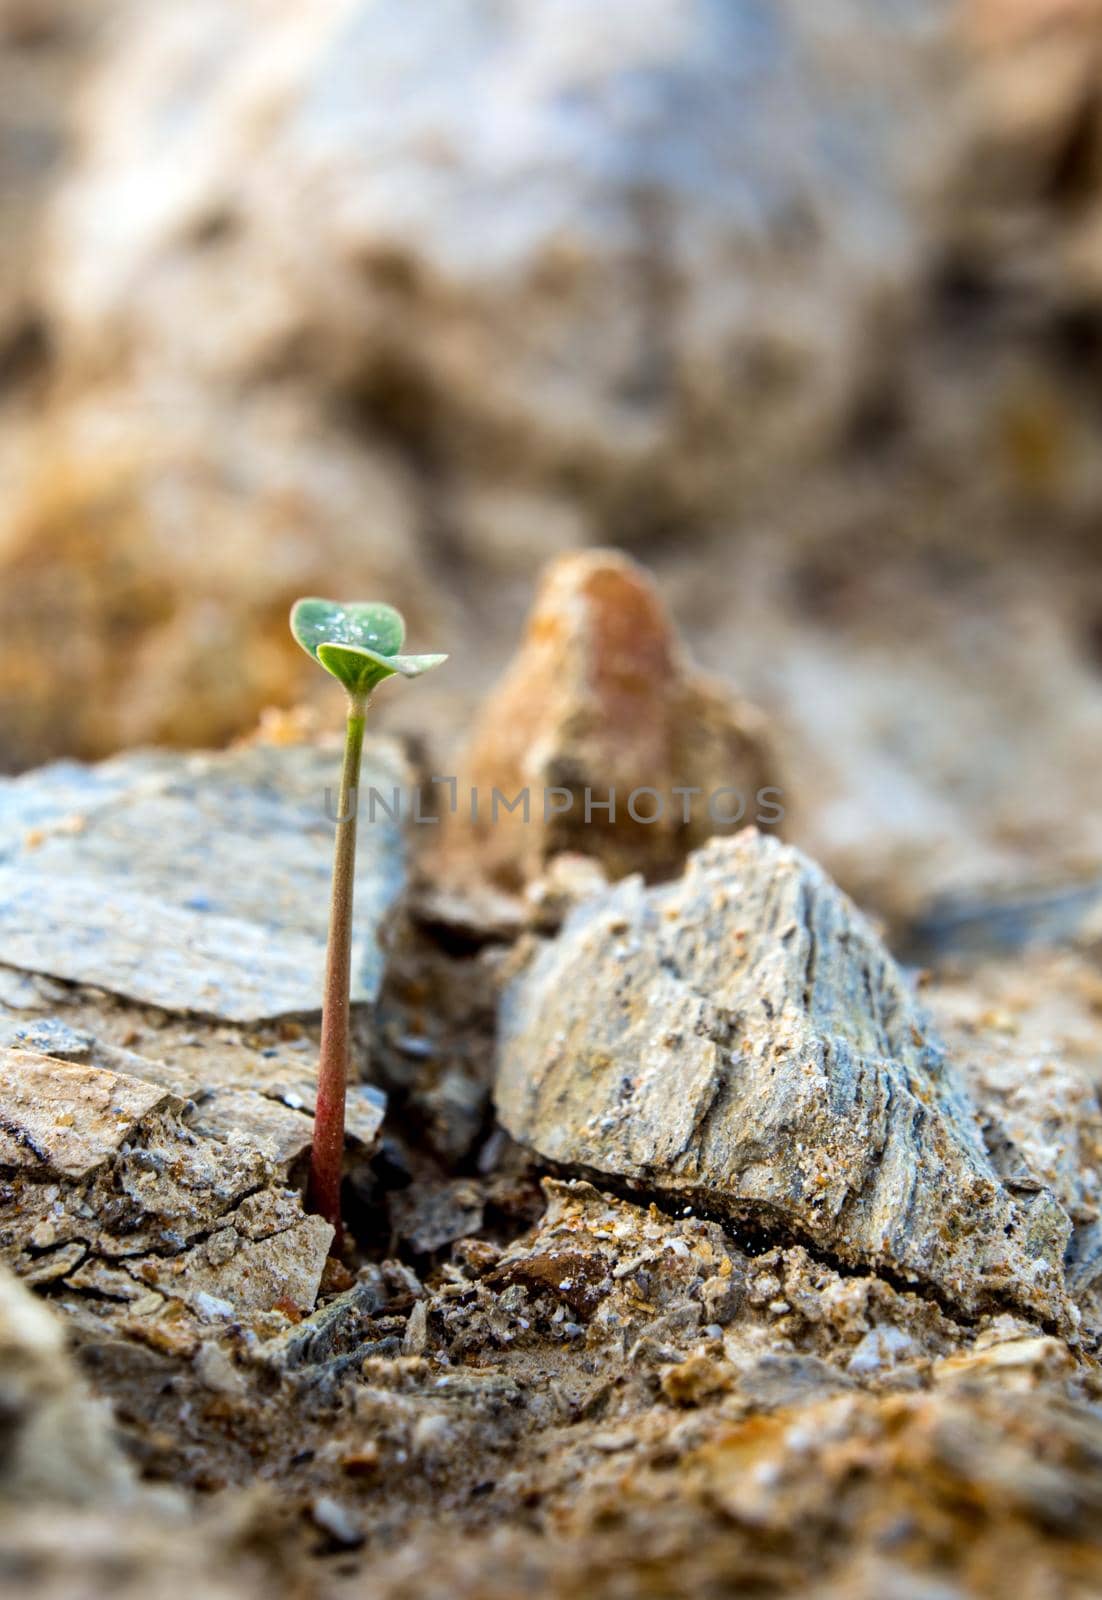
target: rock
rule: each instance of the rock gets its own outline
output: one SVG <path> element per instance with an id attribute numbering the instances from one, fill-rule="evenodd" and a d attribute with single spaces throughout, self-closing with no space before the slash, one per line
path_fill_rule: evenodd
<path id="1" fill-rule="evenodd" d="M 368 1341 L 371 1319 L 385 1304 L 385 1296 L 369 1283 L 358 1284 L 329 1300 L 310 1315 L 265 1346 L 265 1357 L 275 1368 L 289 1371 L 298 1368 L 350 1364 L 356 1360 L 356 1347 Z"/>
<path id="2" fill-rule="evenodd" d="M 955 960 L 974 961 L 1033 947 L 1096 946 L 1102 918 L 1102 879 L 1095 878 L 1037 892 L 940 897 L 903 931 L 903 941 L 909 958 L 921 963 L 942 965 Z"/>
<path id="3" fill-rule="evenodd" d="M 608 1261 L 601 1251 L 579 1249 L 577 1245 L 552 1243 L 541 1249 L 528 1248 L 507 1257 L 489 1276 L 487 1281 L 496 1287 L 506 1288 L 518 1284 L 535 1293 L 545 1292 L 566 1305 L 574 1315 L 584 1320 L 591 1316 L 612 1286 Z"/>
<path id="4" fill-rule="evenodd" d="M 718 1395 L 729 1393 L 733 1385 L 733 1373 L 728 1364 L 702 1352 L 695 1353 L 682 1361 L 667 1367 L 660 1380 L 662 1393 L 671 1404 L 684 1407 L 692 1407 Z"/>
<path id="5" fill-rule="evenodd" d="M 118 1152 L 142 1118 L 156 1108 L 169 1106 L 171 1097 L 148 1083 L 69 1063 L 62 1070 L 54 1059 L 27 1051 L 0 1049 L 0 1165 L 17 1169 L 44 1171 L 71 1179 L 84 1179 Z"/>
<path id="6" fill-rule="evenodd" d="M 291 1078 L 285 1061 L 278 1064 L 259 1088 L 212 1084 L 197 1071 L 193 1080 L 193 1092 L 200 1101 L 193 1124 L 197 1131 L 218 1138 L 243 1133 L 278 1166 L 288 1170 L 307 1150 L 311 1142 L 316 1083 L 311 1077 Z M 387 1105 L 384 1094 L 372 1085 L 351 1083 L 346 1093 L 346 1139 L 360 1154 L 374 1149 Z M 222 1064 L 214 1063 L 216 1072 Z"/>
<path id="7" fill-rule="evenodd" d="M 290 1309 L 299 1313 L 311 1310 L 316 1302 L 322 1274 L 333 1237 L 333 1228 L 316 1215 L 303 1217 L 297 1202 L 293 1222 L 253 1241 L 242 1235 L 239 1215 L 228 1219 L 232 1225 L 218 1230 L 205 1242 L 179 1258 L 141 1257 L 129 1264 L 129 1270 L 152 1290 L 180 1299 L 202 1313 L 212 1297 L 227 1302 L 238 1319 L 247 1320 L 258 1312 Z"/>
<path id="8" fill-rule="evenodd" d="M 41 1500 L 79 1505 L 102 1505 L 137 1498 L 136 1478 L 113 1436 L 108 1409 L 90 1397 L 67 1352 L 63 1323 L 4 1269 L 0 1270 L 0 1500 Z"/>
<path id="9" fill-rule="evenodd" d="M 337 1548 L 352 1549 L 364 1543 L 365 1535 L 362 1521 L 355 1510 L 329 1496 L 320 1496 L 311 1505 L 312 1518 L 317 1526 Z"/>
<path id="10" fill-rule="evenodd" d="M 802 1410 L 799 1429 L 792 1428 L 792 1413 L 781 1412 L 767 1421 L 758 1419 L 707 1444 L 696 1459 L 701 1491 L 737 1522 L 784 1537 L 806 1518 L 842 1523 L 854 1517 L 858 1507 L 849 1501 L 859 1476 L 872 1475 L 878 1492 L 865 1503 L 875 1525 L 886 1526 L 893 1502 L 911 1502 L 916 1480 L 929 1482 L 931 1499 L 952 1504 L 953 1489 L 968 1484 L 969 1516 L 989 1521 L 1016 1516 L 1070 1539 L 1079 1539 L 1102 1507 L 1102 1480 L 1095 1456 L 1084 1473 L 1084 1450 L 1092 1451 L 1102 1437 L 1097 1419 L 1089 1409 L 995 1395 L 970 1405 L 956 1398 L 843 1396 L 814 1403 Z M 1090 1568 L 1099 1572 L 1099 1550 L 1091 1535 Z M 857 1453 L 865 1464 L 860 1475 L 853 1470 Z"/>
<path id="11" fill-rule="evenodd" d="M 136 742 L 218 743 L 250 726 L 262 706 L 321 692 L 282 624 L 296 592 L 386 592 L 423 632 L 463 607 L 434 580 L 438 541 L 475 574 L 509 575 L 601 536 L 625 544 L 714 524 L 755 480 L 817 448 L 864 380 L 868 338 L 913 284 L 921 224 L 902 169 L 930 117 L 940 30 L 913 0 L 887 15 L 870 0 L 838 0 L 827 10 L 743 0 L 718 12 L 703 0 L 612 0 L 598 21 L 575 0 L 557 0 L 545 11 L 460 0 L 415 27 L 397 0 L 312 7 L 308 15 L 267 15 L 203 0 L 181 17 L 115 0 L 120 17 L 76 94 L 56 89 L 46 103 L 73 106 L 70 157 L 35 251 L 31 315 L 20 307 L 23 346 L 43 347 L 59 380 L 11 443 L 0 520 L 0 629 L 11 646 L 0 665 L 0 762 L 24 765 L 73 750 L 92 758 Z"/>
<path id="12" fill-rule="evenodd" d="M 402 1342 L 402 1353 L 406 1356 L 421 1356 L 427 1347 L 428 1337 L 427 1307 L 424 1301 L 419 1300 L 413 1305 Z"/>
<path id="13" fill-rule="evenodd" d="M 314 1306 L 333 1230 L 319 1218 L 304 1216 L 300 1195 L 278 1185 L 286 1175 L 243 1129 L 230 1129 L 222 1138 L 203 1134 L 188 1124 L 189 1109 L 166 1091 L 136 1079 L 28 1052 L 0 1051 L 0 1222 L 5 1262 L 36 1282 L 62 1280 L 73 1295 L 66 1307 L 90 1325 L 116 1320 L 122 1330 L 160 1347 L 189 1352 L 199 1341 L 186 1311 L 205 1321 L 215 1300 L 240 1321 L 286 1306 L 300 1313 Z"/>
<path id="14" fill-rule="evenodd" d="M 938 1362 L 933 1370 L 936 1383 L 962 1386 L 989 1385 L 998 1392 L 1036 1392 L 1049 1380 L 1054 1384 L 1074 1378 L 1076 1371 L 1075 1359 L 1064 1343 L 1054 1338 L 1029 1336 L 1009 1338 Z"/>
<path id="15" fill-rule="evenodd" d="M 1035 948 L 1015 956 L 955 966 L 927 987 L 927 1002 L 939 1032 L 965 1070 L 970 1093 L 983 1119 L 985 1140 L 1005 1186 L 1026 1196 L 1041 1182 L 1057 1196 L 1075 1225 L 1065 1264 L 1069 1291 L 1083 1313 L 1085 1330 L 1102 1327 L 1102 1122 L 1097 1083 L 1098 1018 L 1102 989 L 1096 960 L 1069 950 Z"/>
<path id="16" fill-rule="evenodd" d="M 930 1032 L 907 982 L 865 919 L 813 863 L 791 848 L 749 830 L 694 853 L 681 880 L 649 891 L 635 878 L 580 906 L 503 999 L 496 1100 L 505 1128 L 550 1161 L 627 1182 L 636 1189 L 770 1231 L 794 1235 L 835 1260 L 897 1274 L 971 1316 L 986 1306 L 1017 1305 L 1055 1323 L 1066 1323 L 1063 1259 L 1071 1227 L 1066 1212 L 1039 1180 L 1031 1193 L 1007 1191 L 982 1140 L 976 1116 L 956 1071 Z"/>
<path id="17" fill-rule="evenodd" d="M 420 549 L 411 492 L 402 466 L 342 428 L 325 431 L 309 398 L 278 391 L 252 401 L 152 378 L 149 383 L 96 387 L 36 420 L 9 464 L 0 457 L 5 490 L 0 529 L 0 623 L 7 646 L 0 660 L 0 771 L 29 767 L 60 754 L 95 759 L 132 745 L 219 746 L 251 729 L 264 709 L 310 699 L 335 720 L 339 707 L 290 635 L 286 620 L 292 601 L 302 593 L 382 593 L 402 608 L 418 637 L 440 634 L 440 606 Z"/>
<path id="18" fill-rule="evenodd" d="M 440 1184 L 420 1184 L 395 1192 L 388 1197 L 388 1212 L 391 1226 L 397 1236 L 417 1254 L 428 1254 L 451 1242 L 477 1231 L 482 1226 L 485 1196 L 479 1185 L 469 1178 Z"/>
<path id="19" fill-rule="evenodd" d="M 478 793 L 478 817 L 471 825 L 480 864 L 512 882 L 533 879 L 558 852 L 574 852 L 599 859 L 614 877 L 638 869 L 653 877 L 667 875 L 680 865 L 688 851 L 716 832 L 729 832 L 743 820 L 775 821 L 781 813 L 779 789 L 762 796 L 771 779 L 763 717 L 717 681 L 705 678 L 690 668 L 655 585 L 641 567 L 611 550 L 564 557 L 545 573 L 519 654 L 482 711 L 466 760 L 470 784 Z M 529 795 L 529 802 L 509 810 L 519 792 Z M 468 815 L 466 798 L 459 801 L 459 819 Z"/>
<path id="20" fill-rule="evenodd" d="M 320 1010 L 334 823 L 326 814 L 326 792 L 334 792 L 340 756 L 314 747 L 273 748 L 259 744 L 218 756 L 121 757 L 100 770 L 64 765 L 0 784 L 0 963 L 163 1007 L 228 1020 L 250 1021 Z M 380 806 L 373 823 L 363 826 L 358 862 L 352 999 L 373 1000 L 381 978 L 382 957 L 375 934 L 404 881 L 401 831 Z M 409 781 L 409 771 L 393 746 L 374 740 L 366 751 L 362 791 L 374 785 L 388 798 Z"/>
<path id="21" fill-rule="evenodd" d="M 184 1027 L 161 1027 L 156 1046 L 167 1059 L 156 1059 L 113 1045 L 86 1028 L 76 1029 L 56 1017 L 4 1016 L 0 999 L 0 1053 L 6 1040 L 42 1055 L 99 1069 L 112 1079 L 135 1079 L 176 1102 L 190 1101 L 189 1125 L 195 1132 L 214 1139 L 243 1138 L 282 1171 L 287 1173 L 310 1147 L 316 1083 L 311 1061 L 317 1047 L 303 1032 L 288 1042 L 292 1047 L 304 1045 L 309 1052 L 266 1044 L 253 1034 L 253 1048 L 193 1018 L 182 1019 Z M 350 1147 L 363 1155 L 375 1147 L 385 1111 L 386 1096 L 372 1084 L 350 1083 L 346 1103 L 346 1133 Z M 62 1002 L 80 1014 L 81 1021 L 117 1033 L 130 1031 L 109 998 L 78 993 L 61 995 Z M 9 1074 L 9 1096 L 13 1104 L 24 1097 L 22 1064 Z M 65 1124 L 47 1129 L 56 1141 Z M 33 1000 L 35 985 L 21 1000 Z M 73 1092 L 71 1079 L 60 1090 Z"/>
<path id="22" fill-rule="evenodd" d="M 21 1022 L 11 1017 L 0 1016 L 0 1049 L 13 1047 L 32 1051 L 59 1059 L 71 1061 L 89 1061 L 95 1045 L 94 1036 L 73 1029 L 57 1018 L 50 1017 Z M 0 996 L 0 1005 L 5 1003 Z"/>
<path id="23" fill-rule="evenodd" d="M 240 1372 L 235 1368 L 226 1351 L 215 1339 L 202 1342 L 195 1360 L 196 1373 L 205 1387 L 216 1393 L 238 1399 L 246 1390 L 245 1382 Z"/>
<path id="24" fill-rule="evenodd" d="M 536 18 L 524 5 L 461 0 L 415 26 L 398 0 L 256 19 L 208 2 L 172 22 L 139 9 L 85 98 L 77 167 L 53 219 L 49 304 L 74 365 L 104 365 L 134 346 L 155 350 L 160 371 L 238 386 L 284 370 L 289 351 L 320 387 L 353 389 L 365 421 L 401 421 L 414 442 L 429 437 L 473 486 L 519 497 L 529 483 L 566 485 L 542 546 L 554 548 L 576 502 L 605 508 L 636 534 L 706 494 L 717 471 L 752 470 L 737 448 L 744 423 L 786 455 L 822 418 L 863 353 L 855 339 L 864 314 L 907 272 L 914 227 L 898 161 L 929 115 L 924 98 L 938 62 L 924 8 L 906 5 L 891 12 L 854 0 L 812 13 L 795 3 L 764 10 L 750 0 L 718 12 L 701 2 L 614 0 L 596 21 L 576 0 L 558 0 Z M 695 473 L 682 465 L 686 436 L 698 446 Z M 116 218 L 110 250 L 102 248 L 102 217 Z M 166 100 L 183 107 L 179 122 L 164 122 Z"/>

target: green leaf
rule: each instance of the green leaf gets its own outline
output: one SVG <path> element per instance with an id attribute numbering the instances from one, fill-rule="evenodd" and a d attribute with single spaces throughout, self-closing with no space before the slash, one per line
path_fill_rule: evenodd
<path id="1" fill-rule="evenodd" d="M 299 645 L 358 699 L 368 696 L 381 681 L 395 674 L 413 678 L 446 661 L 445 655 L 399 655 L 404 639 L 404 620 L 398 611 L 382 602 L 338 602 L 311 597 L 298 600 L 291 611 L 291 630 Z"/>
<path id="2" fill-rule="evenodd" d="M 380 602 L 354 602 L 344 603 L 311 597 L 298 600 L 291 611 L 291 629 L 298 643 L 317 660 L 319 644 L 347 645 L 376 652 L 384 657 L 393 657 L 401 650 L 405 632 L 404 619 L 395 608 Z"/>

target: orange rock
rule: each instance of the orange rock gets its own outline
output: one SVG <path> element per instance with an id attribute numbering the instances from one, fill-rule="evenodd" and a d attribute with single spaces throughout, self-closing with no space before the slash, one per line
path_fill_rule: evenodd
<path id="1" fill-rule="evenodd" d="M 512 886 L 536 876 L 551 857 L 565 850 L 597 857 L 614 877 L 639 869 L 652 878 L 676 872 L 688 851 L 710 836 L 774 814 L 758 793 L 771 782 L 763 717 L 722 684 L 690 668 L 655 584 L 642 568 L 616 551 L 600 550 L 560 557 L 546 572 L 519 653 L 486 706 L 474 733 L 457 799 L 457 816 L 469 841 L 472 831 L 482 866 Z M 526 790 L 529 804 L 510 811 L 506 804 Z M 472 818 L 471 789 L 477 792 L 477 816 Z M 607 809 L 615 790 L 615 811 Z"/>

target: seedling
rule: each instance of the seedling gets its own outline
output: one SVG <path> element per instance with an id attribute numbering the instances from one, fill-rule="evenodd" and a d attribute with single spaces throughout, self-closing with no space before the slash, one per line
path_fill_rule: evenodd
<path id="1" fill-rule="evenodd" d="M 344 686 L 348 699 L 347 728 L 338 804 L 315 1117 L 308 1191 L 308 1207 L 334 1225 L 334 1254 L 342 1244 L 340 1197 L 345 1129 L 345 1105 L 348 1071 L 351 951 L 359 778 L 367 704 L 378 685 L 393 675 L 414 678 L 446 661 L 446 655 L 401 655 L 406 625 L 400 613 L 389 605 L 373 602 L 343 603 L 316 598 L 302 598 L 291 608 L 291 633 L 304 650 Z"/>

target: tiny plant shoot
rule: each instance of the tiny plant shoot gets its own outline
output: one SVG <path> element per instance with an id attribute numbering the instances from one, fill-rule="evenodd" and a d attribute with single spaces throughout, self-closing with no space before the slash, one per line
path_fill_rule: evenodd
<path id="1" fill-rule="evenodd" d="M 389 605 L 372 602 L 342 603 L 316 598 L 302 598 L 291 608 L 291 633 L 302 648 L 343 685 L 348 697 L 347 730 L 339 794 L 323 1006 L 318 1085 L 308 1195 L 309 1207 L 334 1225 L 334 1254 L 342 1244 L 340 1196 L 344 1144 L 346 1087 L 348 1074 L 351 948 L 359 778 L 367 703 L 379 684 L 393 675 L 414 678 L 446 661 L 446 655 L 401 655 L 406 625 L 400 613 Z"/>

